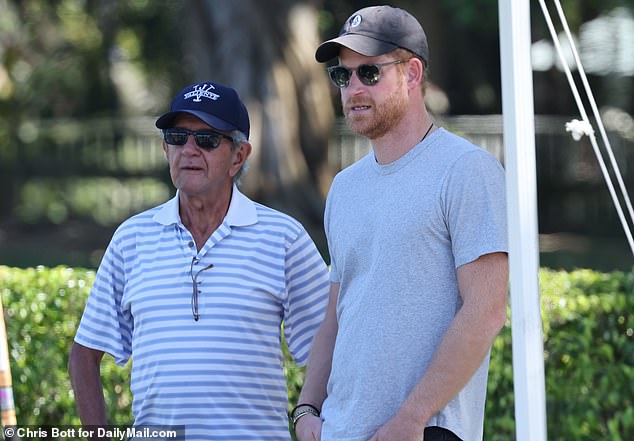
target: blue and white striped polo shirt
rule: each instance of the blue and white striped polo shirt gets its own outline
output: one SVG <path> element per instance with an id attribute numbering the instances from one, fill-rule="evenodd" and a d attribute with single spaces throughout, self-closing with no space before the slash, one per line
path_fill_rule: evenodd
<path id="1" fill-rule="evenodd" d="M 251 201 L 234 187 L 229 210 L 223 222 L 198 253 L 188 230 L 181 223 L 178 207 L 178 197 L 126 220 L 115 232 L 101 263 L 75 338 L 79 344 L 109 353 L 122 365 L 133 358 L 131 385 L 135 425 L 185 425 L 187 440 L 290 440 L 287 416 L 287 393 L 280 344 L 281 322 L 292 355 L 298 364 L 305 365 L 313 336 L 324 316 L 328 295 L 327 269 L 313 242 L 299 222 L 284 214 Z M 192 261 L 194 274 L 213 263 L 197 276 L 200 320 L 194 321 L 192 311 Z"/>

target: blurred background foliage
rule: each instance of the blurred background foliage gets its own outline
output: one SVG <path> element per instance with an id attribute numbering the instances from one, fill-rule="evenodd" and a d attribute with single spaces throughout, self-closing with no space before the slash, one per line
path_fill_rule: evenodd
<path id="1" fill-rule="evenodd" d="M 0 286 L 9 336 L 19 423 L 77 423 L 65 371 L 68 349 L 97 265 L 114 229 L 127 216 L 163 202 L 173 194 L 154 119 L 167 108 L 170 98 L 185 85 L 208 78 L 237 87 L 250 110 L 254 151 L 243 188 L 252 198 L 293 214 L 307 226 L 328 261 L 321 222 L 324 197 L 334 173 L 368 151 L 369 145 L 349 132 L 341 120 L 338 95 L 313 57 L 318 42 L 336 35 L 341 24 L 355 10 L 376 2 L 349 0 L 0 0 L 0 253 L 0 264 L 28 269 L 0 269 Z M 632 414 L 632 274 L 575 271 L 570 274 L 542 271 L 550 439 L 632 439 L 634 422 Z M 531 2 L 541 265 L 547 267 L 630 271 L 634 263 L 589 142 L 572 142 L 562 125 L 578 115 L 536 0 Z M 419 18 L 427 33 L 431 50 L 430 83 L 425 101 L 440 123 L 503 157 L 497 0 L 400 0 L 389 4 L 406 8 Z M 634 0 L 562 0 L 628 189 L 634 189 Z M 509 324 L 494 345 L 485 439 L 511 439 L 514 428 Z M 128 370 L 116 368 L 110 359 L 103 369 L 113 423 L 129 422 Z M 292 401 L 301 382 L 301 370 L 286 364 Z M 56 265 L 82 266 L 91 270 L 73 269 Z"/>
<path id="2" fill-rule="evenodd" d="M 293 214 L 306 225 L 328 261 L 321 222 L 324 198 L 333 175 L 369 149 L 367 144 L 351 135 L 341 120 L 337 91 L 329 85 L 322 66 L 314 61 L 314 50 L 319 42 L 336 35 L 341 24 L 355 10 L 375 3 L 357 0 L 244 0 L 168 1 L 131 0 L 0 0 L 0 169 L 0 262 L 20 266 L 68 264 L 96 267 L 113 230 L 125 217 L 166 200 L 173 193 L 154 120 L 167 106 L 172 95 L 188 83 L 211 78 L 238 88 L 251 112 L 254 151 L 242 189 L 252 198 Z M 578 114 L 557 59 L 537 2 L 531 3 L 535 110 L 544 122 L 537 125 L 538 187 L 542 261 L 547 266 L 566 268 L 628 269 L 634 263 L 588 140 L 573 143 L 562 124 Z M 390 2 L 413 12 L 425 26 L 431 50 L 430 83 L 426 100 L 439 123 L 485 146 L 496 145 L 501 157 L 501 100 L 497 0 L 403 0 Z M 629 188 L 634 180 L 634 119 L 634 0 L 565 0 L 561 1 L 574 32 L 619 163 Z"/>

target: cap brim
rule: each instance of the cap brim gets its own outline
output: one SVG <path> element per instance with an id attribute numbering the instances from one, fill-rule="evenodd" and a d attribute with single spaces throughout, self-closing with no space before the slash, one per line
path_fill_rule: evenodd
<path id="1" fill-rule="evenodd" d="M 240 130 L 223 120 L 205 112 L 193 110 L 185 110 L 185 109 L 167 113 L 158 118 L 155 124 L 157 128 L 164 129 L 172 127 L 173 122 L 177 115 L 185 113 L 186 114 L 190 114 L 197 117 L 210 126 L 218 130 L 229 132 L 233 130 Z"/>
<path id="2" fill-rule="evenodd" d="M 345 47 L 365 56 L 378 56 L 389 52 L 398 48 L 396 45 L 372 38 L 364 35 L 356 34 L 347 34 L 342 36 L 329 40 L 321 44 L 317 49 L 315 55 L 316 60 L 321 63 L 326 62 L 338 56 L 341 46 Z"/>

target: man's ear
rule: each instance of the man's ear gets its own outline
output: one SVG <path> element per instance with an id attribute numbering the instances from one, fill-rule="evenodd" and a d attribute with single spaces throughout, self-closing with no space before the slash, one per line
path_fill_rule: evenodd
<path id="1" fill-rule="evenodd" d="M 251 144 L 248 142 L 242 142 L 238 148 L 234 151 L 233 156 L 233 161 L 231 166 L 230 173 L 232 177 L 236 175 L 250 154 L 251 154 L 252 148 Z"/>
<path id="2" fill-rule="evenodd" d="M 407 64 L 408 86 L 411 88 L 417 88 L 424 80 L 425 71 L 425 67 L 422 61 L 416 57 L 412 57 Z"/>

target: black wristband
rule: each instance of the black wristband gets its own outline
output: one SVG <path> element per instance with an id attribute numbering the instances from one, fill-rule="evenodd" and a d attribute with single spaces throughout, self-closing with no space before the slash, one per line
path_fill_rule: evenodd
<path id="1" fill-rule="evenodd" d="M 295 414 L 298 409 L 302 407 L 308 407 L 314 410 L 319 416 L 321 412 L 316 406 L 308 403 L 300 403 L 293 408 L 290 413 L 291 417 Z"/>
<path id="2" fill-rule="evenodd" d="M 309 414 L 319 418 L 320 416 L 320 410 L 315 406 L 311 404 L 305 403 L 301 403 L 294 407 L 290 414 L 291 423 L 294 431 L 296 430 L 296 426 L 299 419 Z"/>

